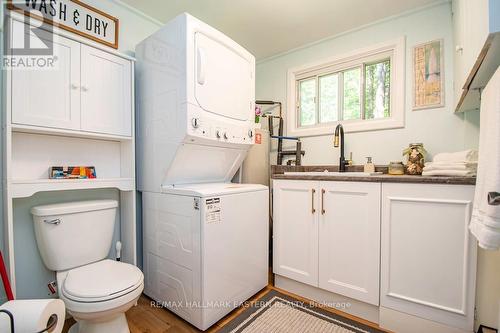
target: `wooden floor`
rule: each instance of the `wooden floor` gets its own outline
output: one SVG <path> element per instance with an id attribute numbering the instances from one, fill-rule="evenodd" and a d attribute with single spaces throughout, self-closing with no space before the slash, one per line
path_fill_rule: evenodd
<path id="1" fill-rule="evenodd" d="M 132 307 L 126 314 L 131 333 L 195 333 L 202 332 L 182 319 L 166 309 L 158 308 L 150 306 L 152 300 L 142 294 L 138 302 L 138 306 Z M 206 332 L 212 333 L 216 332 L 242 312 L 246 308 L 238 308 L 219 321 Z M 381 330 L 387 332 L 391 333 L 382 329 L 376 324 L 365 320 L 342 312 L 334 309 L 323 307 L 324 309 Z M 251 302 L 257 300 L 268 292 L 273 289 L 296 298 L 302 301 L 308 302 L 310 301 L 272 286 L 268 286 L 250 299 Z M 70 326 L 74 323 L 73 318 L 66 321 L 63 333 L 67 332 Z"/>

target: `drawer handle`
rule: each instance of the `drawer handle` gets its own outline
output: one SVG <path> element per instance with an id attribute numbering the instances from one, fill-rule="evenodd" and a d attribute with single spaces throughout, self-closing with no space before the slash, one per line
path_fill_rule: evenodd
<path id="1" fill-rule="evenodd" d="M 312 189 L 311 192 L 311 211 L 313 215 L 316 211 L 314 207 L 314 199 L 315 189 Z"/>
<path id="2" fill-rule="evenodd" d="M 51 220 L 43 220 L 44 224 L 45 223 L 56 225 L 58 225 L 62 222 L 61 221 L 60 219 L 53 219 Z"/>
<path id="3" fill-rule="evenodd" d="M 500 193 L 498 192 L 489 192 L 488 195 L 488 204 L 491 205 L 496 206 L 500 205 Z"/>
<path id="4" fill-rule="evenodd" d="M 323 216 L 326 212 L 324 208 L 324 195 L 326 191 L 323 188 L 321 191 L 321 213 Z"/>

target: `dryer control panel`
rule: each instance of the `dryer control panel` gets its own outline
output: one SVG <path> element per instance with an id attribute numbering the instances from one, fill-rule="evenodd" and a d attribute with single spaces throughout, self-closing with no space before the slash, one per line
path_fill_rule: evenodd
<path id="1" fill-rule="evenodd" d="M 188 134 L 192 136 L 203 138 L 225 143 L 246 144 L 254 144 L 255 134 L 254 136 L 255 130 L 253 124 L 249 122 L 245 122 L 237 121 L 237 125 L 229 121 L 205 118 L 199 116 L 190 118 L 187 125 L 188 127 Z"/>

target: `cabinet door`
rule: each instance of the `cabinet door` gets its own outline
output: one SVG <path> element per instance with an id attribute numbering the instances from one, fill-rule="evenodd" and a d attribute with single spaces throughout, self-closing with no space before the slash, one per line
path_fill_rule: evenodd
<path id="1" fill-rule="evenodd" d="M 318 280 L 318 203 L 318 182 L 310 181 L 286 180 L 274 180 L 273 186 L 273 273 L 281 275 L 310 285 L 317 286 Z"/>
<path id="2" fill-rule="evenodd" d="M 382 198 L 381 267 L 381 306 L 472 332 L 473 328 L 475 287 L 476 257 L 476 244 L 468 229 L 470 218 L 474 190 L 474 186 L 416 184 L 383 184 Z"/>
<path id="3" fill-rule="evenodd" d="M 380 183 L 344 182 L 320 182 L 319 251 L 319 287 L 323 289 L 350 297 L 370 304 L 379 305 L 380 232 Z"/>
<path id="4" fill-rule="evenodd" d="M 26 29 L 23 23 L 13 20 L 11 42 L 14 46 L 24 42 L 24 38 L 31 38 L 31 45 L 37 45 L 41 44 L 38 38 L 48 43 L 52 43 L 55 60 L 53 68 L 40 69 L 12 70 L 11 77 L 12 123 L 17 124 L 66 129 L 79 129 L 80 125 L 80 44 L 64 37 L 54 35 L 39 29 L 37 38 L 30 29 Z"/>
<path id="5" fill-rule="evenodd" d="M 82 45 L 81 76 L 81 80 L 82 130 L 92 132 L 126 136 L 131 136 L 132 118 L 132 65 L 130 61 L 86 45 Z"/>

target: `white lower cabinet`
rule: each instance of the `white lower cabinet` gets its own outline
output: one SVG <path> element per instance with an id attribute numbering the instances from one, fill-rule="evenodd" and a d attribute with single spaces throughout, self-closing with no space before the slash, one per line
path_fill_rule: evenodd
<path id="1" fill-rule="evenodd" d="M 319 287 L 326 290 L 368 303 L 375 305 L 379 305 L 380 237 L 380 183 L 342 182 L 320 182 L 320 190 L 319 249 Z"/>
<path id="2" fill-rule="evenodd" d="M 273 215 L 274 273 L 307 284 L 371 304 L 379 305 L 380 223 L 380 184 L 361 182 L 328 182 L 288 180 L 273 180 Z"/>
<path id="3" fill-rule="evenodd" d="M 387 308 L 470 332 L 473 331 L 476 262 L 476 244 L 468 229 L 473 199 L 474 187 L 457 185 L 411 184 L 393 184 L 385 183 L 382 187 L 381 277 L 381 306 Z M 380 323 L 391 329 L 390 324 Z"/>
<path id="4" fill-rule="evenodd" d="M 311 285 L 318 285 L 318 209 L 318 194 L 319 182 L 311 181 L 273 181 L 273 246 L 274 260 L 273 269 L 274 273 Z"/>
<path id="5" fill-rule="evenodd" d="M 305 290 L 303 283 L 318 289 L 308 296 L 330 292 L 363 302 L 375 307 L 379 314 L 377 318 L 381 327 L 403 333 L 438 332 L 442 333 L 473 332 L 477 246 L 468 229 L 475 186 L 467 185 L 422 184 L 328 181 L 273 180 L 273 271 L 284 284 L 300 290 Z"/>

